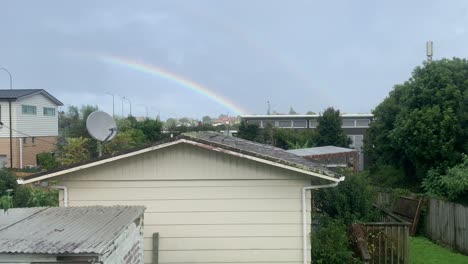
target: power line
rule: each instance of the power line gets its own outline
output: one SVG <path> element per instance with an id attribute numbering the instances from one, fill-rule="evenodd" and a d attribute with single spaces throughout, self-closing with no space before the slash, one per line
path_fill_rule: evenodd
<path id="1" fill-rule="evenodd" d="M 16 130 L 12 128 L 10 129 L 18 133 L 19 133 L 28 137 L 34 137 L 36 140 L 44 142 L 55 146 L 59 144 L 58 143 L 54 143 L 37 137 L 29 135 L 20 131 Z M 5 125 L 1 122 L 0 123 L 4 127 L 8 129 L 9 129 L 11 128 Z"/>

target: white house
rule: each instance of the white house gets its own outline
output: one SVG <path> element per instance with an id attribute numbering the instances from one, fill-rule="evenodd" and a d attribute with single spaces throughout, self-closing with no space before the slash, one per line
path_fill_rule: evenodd
<path id="1" fill-rule="evenodd" d="M 13 90 L 0 90 L 0 165 L 11 166 L 17 168 L 23 168 L 29 166 L 36 166 L 36 155 L 43 152 L 48 152 L 54 150 L 58 134 L 58 106 L 64 105 L 60 101 L 44 90 L 40 89 L 17 89 Z"/>
<path id="2" fill-rule="evenodd" d="M 119 155 L 106 157 L 57 170 L 25 177 L 20 183 L 24 184 L 41 182 L 42 186 L 53 179 L 61 190 L 61 204 L 65 206 L 106 205 L 146 205 L 144 234 L 145 240 L 144 263 L 152 263 L 153 249 L 152 238 L 154 233 L 159 233 L 159 263 L 310 263 L 310 194 L 309 190 L 336 186 L 343 178 L 326 169 L 319 167 L 314 163 L 281 149 L 211 132 L 189 133 L 167 141 Z"/>

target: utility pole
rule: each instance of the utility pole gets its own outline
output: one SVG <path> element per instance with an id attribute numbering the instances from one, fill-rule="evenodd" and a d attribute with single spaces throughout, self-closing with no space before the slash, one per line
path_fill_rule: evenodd
<path id="1" fill-rule="evenodd" d="M 267 101 L 267 115 L 270 115 L 270 103 L 271 102 Z"/>
<path id="2" fill-rule="evenodd" d="M 9 132 L 10 157 L 10 168 L 13 168 L 13 157 L 12 138 L 12 112 L 11 103 L 11 99 L 8 100 L 9 104 Z M 10 84 L 10 90 L 12 90 L 13 79 L 11 74 L 6 68 L 0 67 L 0 70 L 2 70 L 6 72 L 9 76 Z"/>
<path id="3" fill-rule="evenodd" d="M 123 98 L 129 102 L 130 111 L 129 112 L 129 116 L 132 116 L 132 104 L 130 100 L 131 99 L 129 99 L 126 97 Z"/>
<path id="4" fill-rule="evenodd" d="M 111 95 L 112 97 L 112 109 L 113 117 L 115 120 L 115 101 L 114 94 L 112 93 L 107 92 L 106 94 Z"/>
<path id="5" fill-rule="evenodd" d="M 123 119 L 124 117 L 124 103 L 125 97 L 121 97 L 121 115 Z"/>

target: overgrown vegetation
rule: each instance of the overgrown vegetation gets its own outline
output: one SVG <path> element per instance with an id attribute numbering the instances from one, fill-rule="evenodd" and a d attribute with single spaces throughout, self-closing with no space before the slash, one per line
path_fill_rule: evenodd
<path id="1" fill-rule="evenodd" d="M 443 197 L 447 197 L 451 201 L 463 203 L 468 203 L 468 156 L 464 155 L 462 163 L 459 164 L 452 167 L 447 170 L 446 174 L 442 175 L 438 170 L 434 169 L 429 171 L 427 175 L 422 184 L 424 191 L 428 194 L 434 196 Z"/>
<path id="2" fill-rule="evenodd" d="M 58 206 L 58 191 L 53 190 L 34 188 L 27 186 L 18 185 L 16 181 L 16 177 L 14 173 L 4 168 L 0 169 L 0 209 L 7 210 L 14 207 L 25 207 L 48 206 Z"/>
<path id="3" fill-rule="evenodd" d="M 387 182 L 391 187 L 406 185 L 416 186 L 429 194 L 447 197 L 452 200 L 462 198 L 468 190 L 465 177 L 461 176 L 463 169 L 462 156 L 468 152 L 468 60 L 455 58 L 426 63 L 421 67 L 417 67 L 409 80 L 402 84 L 396 85 L 387 98 L 373 111 L 374 119 L 370 126 L 365 144 L 366 155 L 374 162 L 376 168 L 384 165 L 402 169 L 404 177 L 400 179 L 400 174 L 396 173 L 396 178 Z M 375 167 L 371 174 L 380 177 L 376 173 Z"/>
<path id="4" fill-rule="evenodd" d="M 372 205 L 375 195 L 374 190 L 370 187 L 369 182 L 365 174 L 348 174 L 346 180 L 340 183 L 337 187 L 315 191 L 313 195 L 315 213 L 314 214 L 314 223 L 312 237 L 312 244 L 313 256 L 315 263 L 350 263 L 359 262 L 357 258 L 353 256 L 351 247 L 347 237 L 347 228 L 351 223 L 373 221 L 377 219 L 378 212 Z"/>

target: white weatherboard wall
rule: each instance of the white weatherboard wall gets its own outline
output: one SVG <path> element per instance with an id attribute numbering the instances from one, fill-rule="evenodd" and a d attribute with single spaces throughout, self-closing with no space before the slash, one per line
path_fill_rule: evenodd
<path id="1" fill-rule="evenodd" d="M 62 176 L 59 183 L 69 187 L 69 206 L 96 205 L 146 205 L 144 235 L 144 255 L 145 263 L 152 263 L 152 234 L 156 232 L 160 234 L 159 263 L 243 263 L 247 264 L 262 263 L 302 264 L 302 239 L 301 188 L 311 184 L 311 179 L 298 173 L 221 153 L 183 144 L 177 145 Z M 307 203 L 310 208 L 310 198 Z"/>
<path id="2" fill-rule="evenodd" d="M 1 101 L 0 104 L 0 112 L 1 110 L 0 117 L 0 121 L 3 122 L 6 127 L 2 127 L 0 129 L 0 137 L 4 138 L 5 137 L 9 137 L 9 130 L 7 127 L 9 127 L 9 105 L 7 101 Z M 12 109 L 13 107 L 14 101 L 13 103 L 12 101 Z"/>
<path id="3" fill-rule="evenodd" d="M 12 112 L 13 116 L 12 120 L 14 129 L 31 136 L 58 136 L 58 112 L 57 105 L 55 104 L 42 94 L 36 94 L 14 102 L 12 104 Z M 29 105 L 36 106 L 37 111 L 36 115 L 24 114 L 22 112 L 22 105 Z M 55 116 L 43 116 L 43 107 L 55 108 Z M 13 131 L 13 137 L 24 137 L 25 135 Z M 8 103 L 6 103 L 7 107 Z"/>

